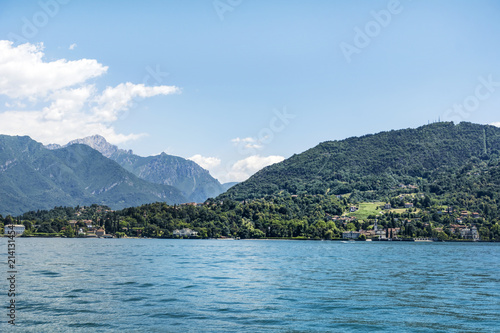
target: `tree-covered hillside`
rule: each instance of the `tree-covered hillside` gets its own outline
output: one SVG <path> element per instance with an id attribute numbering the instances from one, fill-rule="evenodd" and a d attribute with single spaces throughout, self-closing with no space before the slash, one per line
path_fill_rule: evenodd
<path id="1" fill-rule="evenodd" d="M 149 183 L 137 177 L 124 169 L 95 150 L 85 145 L 73 145 L 57 150 L 48 150 L 41 144 L 27 137 L 17 137 L 0 135 L 0 213 L 5 215 L 10 214 L 19 214 L 30 210 L 49 209 L 55 206 L 68 205 L 74 206 L 79 205 L 104 204 L 116 209 L 158 201 L 165 201 L 172 204 L 182 202 L 186 200 L 176 188 L 169 186 Z"/>
<path id="2" fill-rule="evenodd" d="M 465 165 L 478 161 L 499 159 L 500 151 L 500 128 L 492 126 L 464 123 L 456 125 L 452 123 L 437 123 L 414 129 L 406 129 L 350 138 L 345 140 L 324 142 L 315 147 L 282 162 L 270 166 L 260 171 L 246 181 L 231 188 L 218 198 L 229 198 L 240 200 L 284 193 L 295 194 L 344 194 L 356 191 L 364 193 L 365 199 L 378 199 L 389 194 L 390 189 L 400 184 L 410 184 L 421 186 L 438 181 L 443 174 L 451 175 Z"/>

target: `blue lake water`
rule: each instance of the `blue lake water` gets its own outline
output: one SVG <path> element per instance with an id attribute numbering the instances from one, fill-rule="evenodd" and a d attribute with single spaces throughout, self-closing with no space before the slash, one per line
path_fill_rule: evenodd
<path id="1" fill-rule="evenodd" d="M 17 238 L 16 328 L 7 324 L 7 280 L 3 279 L 0 301 L 4 304 L 0 325 L 1 332 L 263 332 L 500 332 L 500 244 L 369 242 L 346 243 L 323 241 L 242 241 L 196 240 L 110 239 L 35 239 Z M 0 242 L 3 276 L 7 276 L 7 241 L 4 237 Z"/>

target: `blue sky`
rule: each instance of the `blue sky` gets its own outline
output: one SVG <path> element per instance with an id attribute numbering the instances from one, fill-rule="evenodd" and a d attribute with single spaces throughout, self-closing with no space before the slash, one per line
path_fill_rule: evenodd
<path id="1" fill-rule="evenodd" d="M 500 125 L 500 42 L 500 3 L 496 1 L 419 1 L 415 0 L 387 1 L 251 1 L 247 0 L 137 1 L 51 0 L 23 1 L 2 0 L 0 7 L 0 134 L 27 135 L 44 143 L 63 143 L 86 135 L 101 134 L 111 142 L 145 157 L 163 152 L 196 160 L 221 181 L 241 181 L 264 166 L 301 152 L 322 142 L 394 129 L 417 127 L 439 119 Z"/>

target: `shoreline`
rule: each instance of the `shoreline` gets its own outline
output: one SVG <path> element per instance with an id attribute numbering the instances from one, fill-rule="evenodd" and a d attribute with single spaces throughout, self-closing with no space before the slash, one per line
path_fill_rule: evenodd
<path id="1" fill-rule="evenodd" d="M 397 239 L 398 240 L 390 239 L 377 240 L 373 239 L 362 240 L 340 239 L 320 239 L 286 238 L 248 238 L 244 239 L 230 238 L 172 238 L 150 237 L 123 237 L 119 238 L 115 237 L 73 237 L 51 236 L 16 236 L 16 238 L 42 238 L 65 239 L 144 239 L 175 240 L 207 240 L 230 241 L 249 241 L 247 240 L 258 241 L 315 241 L 338 242 L 361 243 L 369 242 L 372 243 L 386 242 L 405 243 L 500 243 L 496 241 L 484 241 L 480 240 L 476 241 L 468 240 L 448 240 L 444 241 L 434 240 Z M 9 235 L 2 235 L 3 238 L 7 238 Z"/>

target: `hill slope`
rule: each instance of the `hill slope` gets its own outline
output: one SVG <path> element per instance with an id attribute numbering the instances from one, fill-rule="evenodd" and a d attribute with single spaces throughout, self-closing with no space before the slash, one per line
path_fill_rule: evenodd
<path id="1" fill-rule="evenodd" d="M 406 129 L 350 138 L 345 140 L 324 142 L 315 147 L 282 162 L 270 166 L 260 171 L 246 181 L 231 188 L 219 198 L 230 198 L 240 200 L 251 198 L 258 198 L 283 192 L 291 194 L 343 194 L 358 191 L 371 194 L 373 198 L 379 197 L 395 186 L 402 184 L 415 184 L 421 186 L 433 182 L 446 172 L 452 172 L 469 163 L 475 163 L 481 160 L 497 159 L 500 154 L 500 128 L 492 126 L 467 123 L 437 123 L 414 129 Z"/>
<path id="2" fill-rule="evenodd" d="M 194 162 L 177 156 L 168 155 L 164 153 L 155 156 L 143 157 L 136 155 L 130 150 L 119 149 L 118 147 L 108 143 L 102 136 L 96 135 L 71 141 L 65 147 L 75 144 L 85 144 L 97 150 L 107 157 L 115 161 L 127 170 L 131 172 L 140 178 L 152 183 L 172 186 L 180 190 L 185 197 L 187 201 L 200 202 L 204 202 L 206 199 L 215 197 L 225 191 L 225 186 L 220 184 L 220 182 L 211 176 L 208 171 L 204 169 Z M 61 148 L 61 146 L 55 145 L 50 145 L 46 148 L 53 149 Z"/>
<path id="3" fill-rule="evenodd" d="M 0 135 L 0 214 L 18 214 L 30 210 L 45 209 L 63 205 L 73 206 L 77 205 L 104 204 L 116 209 L 158 201 L 166 201 L 170 203 L 179 203 L 186 200 L 178 190 L 169 186 L 148 183 L 127 171 L 95 150 L 85 145 L 74 145 L 55 150 L 48 150 L 41 144 L 27 137 L 15 137 Z"/>

